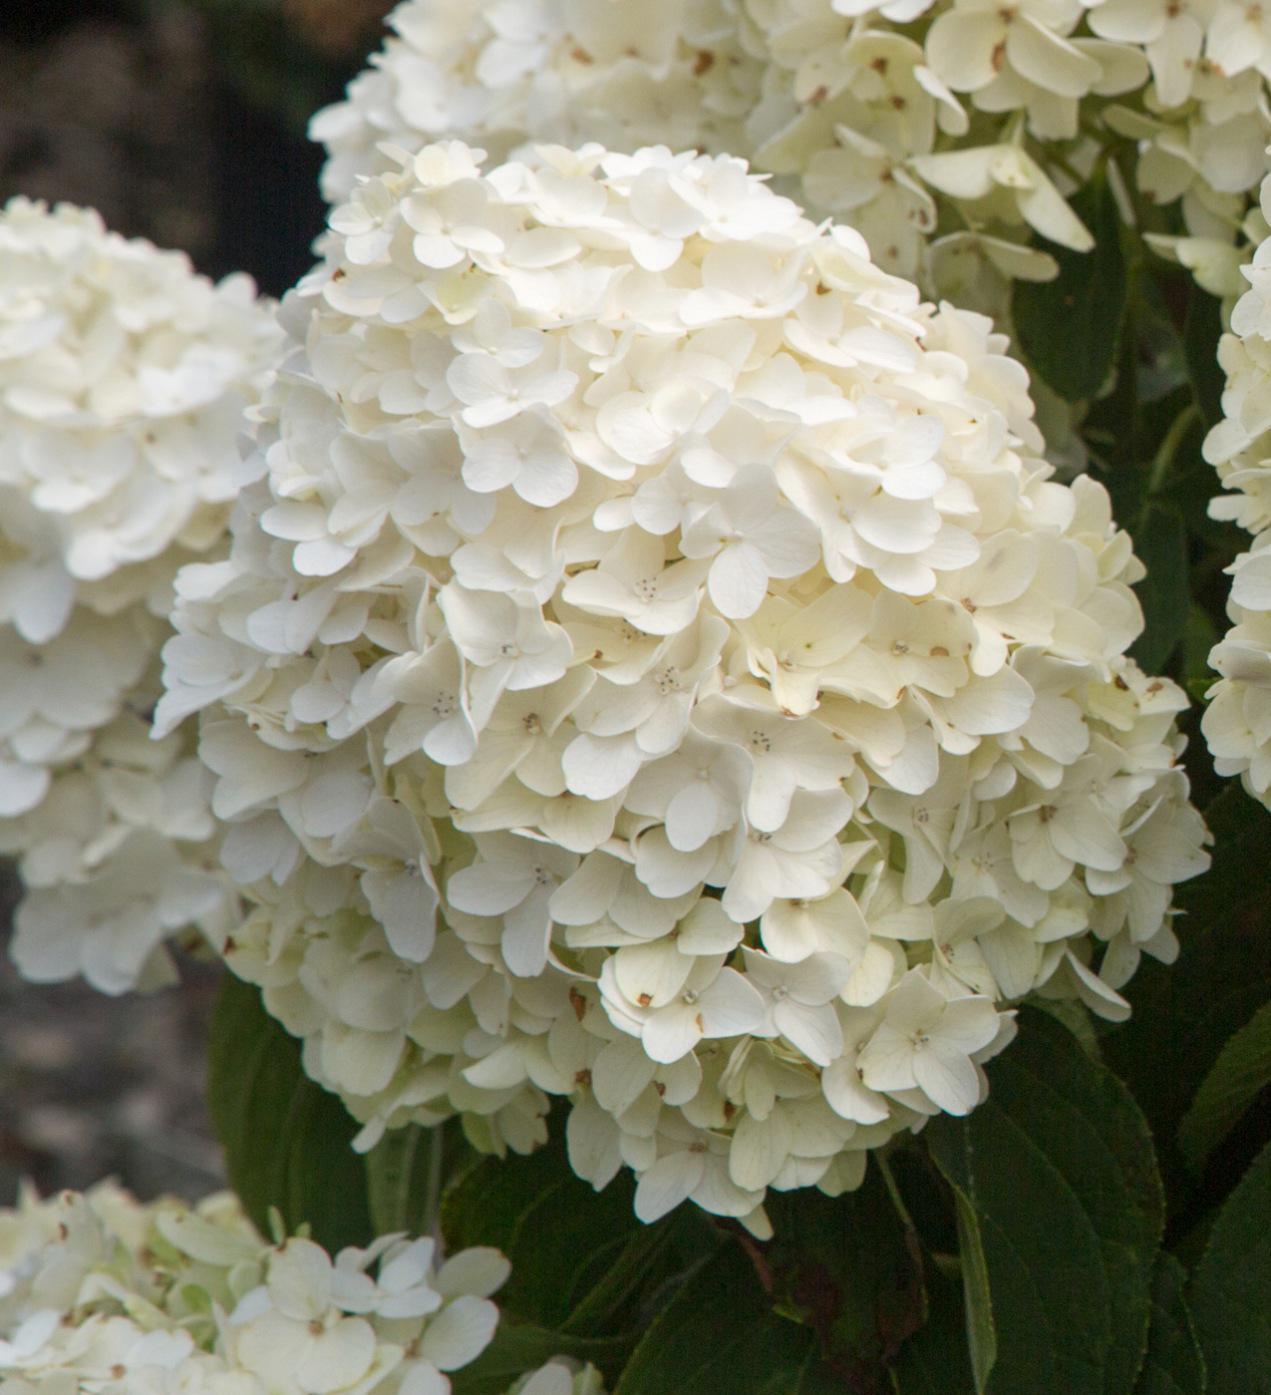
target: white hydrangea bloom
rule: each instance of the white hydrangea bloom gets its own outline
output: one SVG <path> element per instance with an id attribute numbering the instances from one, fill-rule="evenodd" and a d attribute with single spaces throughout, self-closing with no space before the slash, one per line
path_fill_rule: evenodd
<path id="1" fill-rule="evenodd" d="M 158 694 L 157 654 L 166 636 L 175 570 L 222 536 L 230 502 L 251 474 L 238 447 L 243 408 L 254 398 L 281 345 L 281 334 L 245 276 L 214 285 L 193 273 L 186 257 L 108 233 L 94 212 L 14 200 L 0 214 L 0 849 L 19 855 L 29 894 L 19 911 L 14 953 L 22 973 L 41 982 L 82 974 L 107 993 L 154 984 L 171 972 L 162 943 L 183 925 L 219 926 L 233 905 L 217 869 L 207 776 L 181 734 L 154 746 L 148 739 L 149 713 Z"/>
<path id="2" fill-rule="evenodd" d="M 332 204 L 347 200 L 358 178 L 388 169 L 392 148 L 457 137 L 505 158 L 530 142 L 596 140 L 623 152 L 648 144 L 741 156 L 756 168 L 780 176 L 811 210 L 848 221 L 865 235 L 877 263 L 943 295 L 975 293 L 977 305 L 997 313 L 1010 279 L 1045 279 L 1056 271 L 1049 254 L 1025 246 L 1034 232 L 1065 246 L 1087 251 L 1091 237 L 1065 201 L 1075 188 L 1073 171 L 1089 171 L 1101 145 L 1126 135 L 1139 142 L 1138 183 L 1154 202 L 1181 201 L 1187 237 L 1158 239 L 1159 250 L 1194 267 L 1207 287 L 1230 286 L 1243 212 L 1261 175 L 1261 152 L 1271 134 L 1265 83 L 1271 75 L 1271 31 L 1242 0 L 1020 0 L 1005 6 L 994 0 L 655 0 L 652 10 L 612 0 L 487 0 L 459 7 L 440 0 L 403 0 L 388 18 L 393 33 L 341 102 L 317 114 L 310 131 L 329 151 L 322 187 Z"/>
<path id="3" fill-rule="evenodd" d="M 306 1070 L 345 1099 L 369 1145 L 387 1127 L 459 1113 L 479 1147 L 526 1150 L 543 1140 L 547 1095 L 571 1096 L 570 1159 L 597 1186 L 625 1165 L 638 1173 L 637 1210 L 650 1220 L 687 1198 L 762 1230 L 765 1188 L 854 1186 L 869 1149 L 940 1110 L 965 1114 L 984 1096 L 983 1062 L 1011 1039 L 1013 1001 L 1035 990 L 1081 998 L 1111 1016 L 1141 951 L 1172 958 L 1170 887 L 1204 868 L 1206 831 L 1187 798 L 1175 685 L 1145 678 L 1124 654 L 1143 624 L 1130 584 L 1143 575 L 1098 483 L 1052 481 L 1021 369 L 984 317 L 922 302 L 915 287 L 876 268 L 855 231 L 815 225 L 732 158 L 543 147 L 532 162 L 482 168 L 480 151 L 435 144 L 364 183 L 333 217 L 326 258 L 283 306 L 295 350 L 257 411 L 259 472 L 235 509 L 229 557 L 184 569 L 156 725 L 163 731 L 200 708 L 213 811 L 229 825 L 223 861 L 257 905 L 221 947 L 303 1046 Z M 457 260 L 436 255 L 440 210 L 458 208 Z"/>
<path id="4" fill-rule="evenodd" d="M 193 1208 L 171 1199 L 143 1205 L 109 1182 L 82 1194 L 68 1192 L 44 1202 L 27 1191 L 15 1208 L 0 1210 L 0 1386 L 19 1395 L 61 1395 L 74 1389 L 106 1395 L 442 1395 L 452 1388 L 447 1374 L 468 1365 L 489 1344 L 500 1316 L 490 1296 L 506 1281 L 510 1266 L 495 1249 L 469 1248 L 441 1263 L 434 1241 L 387 1234 L 365 1249 L 347 1248 L 333 1258 L 312 1240 L 297 1236 L 272 1246 L 261 1240 L 229 1194 L 211 1196 Z"/>
<path id="5" fill-rule="evenodd" d="M 1271 424 L 1264 403 L 1271 374 L 1271 239 L 1261 241 L 1251 263 L 1241 269 L 1248 287 L 1231 314 L 1231 330 L 1219 344 L 1219 360 L 1227 379 L 1222 401 L 1224 417 L 1211 431 L 1205 442 L 1205 456 L 1216 468 L 1227 493 L 1214 499 L 1209 510 L 1214 517 L 1234 522 L 1253 534 L 1253 546 L 1229 567 L 1233 580 L 1227 612 L 1234 625 L 1210 653 L 1210 666 L 1222 676 L 1212 689 L 1201 726 L 1220 774 L 1240 776 L 1246 790 L 1271 808 L 1271 455 L 1268 434 Z M 1261 195 L 1264 215 L 1271 214 L 1271 178 L 1263 180 Z"/>

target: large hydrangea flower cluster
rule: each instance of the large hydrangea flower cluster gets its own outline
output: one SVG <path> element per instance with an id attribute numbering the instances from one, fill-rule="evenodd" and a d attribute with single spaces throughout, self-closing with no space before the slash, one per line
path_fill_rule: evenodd
<path id="1" fill-rule="evenodd" d="M 158 653 L 168 630 L 172 580 L 180 564 L 221 539 L 230 501 L 247 478 L 238 442 L 242 414 L 279 351 L 281 335 L 248 278 L 238 275 L 215 286 L 193 273 L 186 257 L 108 233 L 94 212 L 15 199 L 0 214 L 0 850 L 19 854 L 30 895 L 18 914 L 14 954 L 25 976 L 42 981 L 81 973 L 109 993 L 156 981 L 168 970 L 161 941 L 183 924 L 221 920 L 229 909 L 210 845 L 214 832 L 204 772 L 180 736 L 156 745 L 149 740 L 149 713 L 158 694 Z"/>
<path id="2" fill-rule="evenodd" d="M 404 0 L 389 19 L 395 32 L 342 102 L 317 114 L 311 132 L 330 152 L 323 185 L 332 203 L 347 198 L 357 177 L 385 168 L 383 142 L 413 148 L 422 141 L 457 136 L 506 156 L 526 141 L 598 141 L 623 152 L 651 143 L 747 157 L 755 168 L 788 177 L 808 208 L 847 220 L 864 233 L 878 264 L 945 293 L 993 305 L 1011 278 L 1043 279 L 1055 271 L 1050 257 L 1025 247 L 1030 229 L 1063 246 L 1088 251 L 1092 237 L 1066 201 L 1115 137 L 1130 138 L 1138 146 L 1137 183 L 1150 201 L 1181 205 L 1188 236 L 1160 244 L 1223 295 L 1237 282 L 1238 242 L 1271 128 L 1265 83 L 1271 72 L 1271 24 L 1242 0 L 1010 0 L 660 0 L 637 6 L 621 0 Z"/>
<path id="3" fill-rule="evenodd" d="M 1271 236 L 1261 242 L 1251 264 L 1243 269 L 1249 286 L 1232 313 L 1231 330 L 1220 342 L 1219 360 L 1228 378 L 1222 401 L 1224 419 L 1209 432 L 1204 451 L 1229 493 L 1214 500 L 1209 510 L 1214 517 L 1233 521 L 1254 535 L 1253 546 L 1228 569 L 1234 577 L 1227 611 L 1234 626 L 1210 654 L 1210 665 L 1223 677 L 1212 689 L 1202 728 L 1220 774 L 1240 776 L 1248 793 L 1271 808 L 1271 414 L 1268 410 L 1271 381 Z M 1262 184 L 1263 212 L 1271 220 L 1271 179 Z"/>
<path id="4" fill-rule="evenodd" d="M 218 1194 L 193 1207 L 171 1199 L 144 1205 L 107 1182 L 84 1194 L 66 1193 L 45 1202 L 27 1192 L 15 1208 L 0 1210 L 0 1383 L 9 1395 L 429 1395 L 448 1395 L 449 1373 L 471 1364 L 491 1341 L 500 1315 L 490 1297 L 506 1280 L 510 1266 L 496 1249 L 470 1248 L 439 1263 L 434 1241 L 387 1234 L 365 1249 L 346 1248 L 333 1258 L 312 1240 L 298 1236 L 270 1246 L 260 1238 L 229 1194 Z M 536 1376 L 543 1395 L 561 1392 L 558 1363 Z"/>
<path id="5" fill-rule="evenodd" d="M 479 152 L 456 143 L 429 146 L 364 183 L 333 216 L 325 259 L 283 305 L 293 351 L 259 408 L 257 465 L 234 515 L 229 558 L 183 569 L 157 725 L 167 731 L 197 710 L 227 867 L 257 902 L 222 950 L 304 1045 L 305 1068 L 364 1120 L 363 1146 L 388 1127 L 460 1113 L 480 1147 L 529 1149 L 543 1138 L 547 1094 L 571 1096 L 570 1159 L 597 1186 L 630 1165 L 641 1216 L 657 1217 L 686 1197 L 762 1229 L 765 1188 L 853 1186 L 869 1149 L 938 1112 L 966 1113 L 987 1089 L 980 1064 L 1012 1036 L 1011 1002 L 1032 991 L 1079 998 L 1111 1018 L 1128 1011 L 1118 992 L 1144 951 L 1169 960 L 1171 885 L 1203 869 L 1205 833 L 1178 762 L 1180 691 L 1124 656 L 1143 622 L 1130 585 L 1143 574 L 1099 484 L 1049 479 L 1022 370 L 984 317 L 922 302 L 915 287 L 875 267 L 854 230 L 815 226 L 734 158 L 543 147 L 531 162 L 482 169 Z"/>

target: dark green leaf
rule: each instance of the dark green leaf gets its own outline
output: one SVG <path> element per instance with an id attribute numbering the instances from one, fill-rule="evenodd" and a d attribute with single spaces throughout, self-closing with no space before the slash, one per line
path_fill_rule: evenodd
<path id="1" fill-rule="evenodd" d="M 442 1229 L 450 1249 L 487 1244 L 501 1249 L 512 1263 L 512 1277 L 499 1296 L 500 1307 L 521 1321 L 586 1337 L 611 1336 L 640 1322 L 643 1299 L 656 1286 L 673 1279 L 714 1244 L 716 1233 L 700 1211 L 687 1207 L 649 1227 L 634 1216 L 630 1174 L 622 1173 L 600 1194 L 571 1172 L 556 1130 L 548 1146 L 527 1157 L 487 1158 L 476 1165 L 449 1191 L 442 1204 Z"/>
<path id="2" fill-rule="evenodd" d="M 1271 995 L 1271 937 L 1265 924 L 1265 870 L 1271 863 L 1271 815 L 1232 783 L 1204 812 L 1214 836 L 1214 864 L 1207 874 L 1180 885 L 1175 898 L 1183 913 L 1175 923 L 1181 946 L 1178 962 L 1168 967 L 1146 960 L 1126 990 L 1135 1011 L 1131 1019 L 1103 1037 L 1104 1060 L 1129 1084 L 1163 1145 L 1172 1140 L 1199 1084 L 1227 1041 Z"/>
<path id="3" fill-rule="evenodd" d="M 528 1324 L 512 1324 L 504 1320 L 501 1324 L 492 1342 L 475 1362 L 450 1375 L 454 1395 L 503 1395 L 518 1376 L 537 1369 L 555 1356 L 571 1356 L 583 1361 L 589 1361 L 603 1371 L 616 1370 L 632 1344 L 625 1338 L 582 1339 Z"/>
<path id="4" fill-rule="evenodd" d="M 1211 618 L 1200 605 L 1194 603 L 1191 607 L 1183 637 L 1181 660 L 1181 680 L 1196 701 L 1201 702 L 1215 681 L 1216 675 L 1208 666 L 1208 656 L 1220 637 L 1219 631 Z"/>
<path id="5" fill-rule="evenodd" d="M 773 1276 L 773 1291 L 781 1306 L 797 1313 L 819 1334 L 824 1350 L 836 1366 L 851 1374 L 854 1389 L 865 1392 L 883 1387 L 885 1366 L 926 1319 L 923 1265 L 916 1238 L 899 1217 L 878 1166 L 871 1166 L 861 1188 L 833 1199 L 810 1189 L 770 1196 L 767 1207 L 777 1236 L 764 1253 Z"/>
<path id="6" fill-rule="evenodd" d="M 338 1099 L 311 1081 L 301 1069 L 299 1044 L 263 1008 L 257 988 L 227 974 L 223 981 L 212 1024 L 208 1106 L 225 1153 L 228 1178 L 252 1220 L 267 1234 L 269 1208 L 278 1208 L 289 1232 L 308 1222 L 316 1239 L 330 1250 L 367 1242 L 372 1234 L 363 1161 L 350 1144 L 359 1127 Z"/>
<path id="7" fill-rule="evenodd" d="M 956 1281 L 937 1272 L 928 1274 L 929 1313 L 927 1323 L 904 1344 L 891 1371 L 892 1386 L 897 1395 L 973 1395 L 975 1389 L 967 1343 L 966 1317 L 960 1287 Z"/>
<path id="8" fill-rule="evenodd" d="M 365 1159 L 370 1214 L 376 1234 L 404 1231 L 414 1234 L 426 1233 L 432 1227 L 429 1200 L 439 1186 L 442 1131 L 412 1126 L 389 1130 Z"/>
<path id="9" fill-rule="evenodd" d="M 1196 1328 L 1207 1368 L 1209 1395 L 1271 1395 L 1271 1148 L 1268 1144 L 1224 1204 L 1214 1224 L 1206 1251 L 1195 1275 L 1190 1295 Z"/>
<path id="10" fill-rule="evenodd" d="M 1084 254 L 1051 244 L 1046 247 L 1059 263 L 1059 277 L 1049 282 L 1015 282 L 1012 301 L 1012 315 L 1020 345 L 1030 365 L 1061 396 L 1071 402 L 1094 398 L 1108 379 L 1116 357 L 1127 296 L 1126 262 L 1121 247 L 1121 219 L 1106 179 L 1096 177 L 1069 200 L 1073 208 L 1095 237 L 1094 249 Z"/>
<path id="11" fill-rule="evenodd" d="M 1022 1010 L 1020 1039 L 989 1067 L 990 1097 L 966 1119 L 937 1118 L 924 1133 L 935 1159 L 951 1183 L 964 1194 L 978 1224 L 996 1337 L 996 1359 L 985 1386 L 990 1395 L 1033 1395 L 1042 1390 L 1074 1395 L 1122 1395 L 1132 1388 L 1146 1343 L 1153 1266 L 1163 1224 L 1163 1203 L 1147 1126 L 1124 1085 L 1097 1063 L 1052 1016 L 1030 1009 Z M 981 1347 L 984 1351 L 985 1319 L 973 1312 Z M 970 1285 L 974 1308 L 980 1283 Z"/>
<path id="12" fill-rule="evenodd" d="M 1158 673 L 1164 670 L 1185 633 L 1191 605 L 1187 532 L 1182 515 L 1170 503 L 1148 502 L 1133 532 L 1136 553 L 1147 569 L 1147 575 L 1136 588 L 1144 613 L 1145 629 L 1133 647 L 1132 655 L 1148 673 Z"/>
<path id="13" fill-rule="evenodd" d="M 1209 1154 L 1226 1136 L 1261 1092 L 1271 1083 L 1271 1003 L 1267 1003 L 1228 1041 L 1202 1083 L 1179 1129 L 1179 1144 L 1184 1157 L 1192 1167 L 1199 1168 Z"/>
<path id="14" fill-rule="evenodd" d="M 1219 301 L 1193 284 L 1191 291 L 1183 333 L 1187 365 L 1196 402 L 1208 427 L 1222 419 L 1221 400 L 1225 379 L 1217 358 L 1217 349 L 1223 329 Z"/>
<path id="15" fill-rule="evenodd" d="M 1181 1263 L 1171 1254 L 1163 1252 L 1158 1256 L 1152 1296 L 1152 1310 L 1147 1351 L 1135 1395 L 1204 1395 L 1206 1384 L 1204 1363 L 1185 1296 L 1187 1273 Z"/>
<path id="16" fill-rule="evenodd" d="M 1094 1017 L 1080 1000 L 1056 998 L 1052 999 L 1040 999 L 1032 1004 L 1036 1008 L 1056 1018 L 1077 1040 L 1084 1050 L 1097 1061 L 1101 1060 L 1102 1048 Z"/>
<path id="17" fill-rule="evenodd" d="M 770 1299 L 741 1243 L 731 1242 L 721 1246 L 652 1322 L 622 1373 L 613 1395 L 840 1395 L 851 1388 L 822 1364 L 816 1335 L 808 1327 L 774 1313 Z"/>
<path id="18" fill-rule="evenodd" d="M 686 1267 L 684 1257 L 695 1255 L 703 1244 L 708 1248 L 715 1243 L 715 1237 L 703 1216 L 688 1208 L 682 1208 L 672 1216 L 659 1223 L 642 1227 L 630 1235 L 613 1257 L 598 1274 L 595 1283 L 582 1294 L 563 1325 L 565 1332 L 588 1333 L 607 1330 L 637 1309 L 639 1296 L 650 1289 L 652 1279 L 669 1278 Z"/>
<path id="19" fill-rule="evenodd" d="M 990 1275 L 983 1234 L 976 1208 L 961 1186 L 954 1187 L 963 1288 L 966 1334 L 974 1387 L 978 1395 L 986 1391 L 997 1356 L 997 1337 Z"/>

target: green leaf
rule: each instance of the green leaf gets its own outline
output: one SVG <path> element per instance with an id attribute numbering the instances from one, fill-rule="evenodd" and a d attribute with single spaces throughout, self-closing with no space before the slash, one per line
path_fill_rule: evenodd
<path id="1" fill-rule="evenodd" d="M 1271 1395 L 1271 1143 L 1265 1147 L 1217 1215 L 1207 1247 L 1194 1278 L 1190 1296 L 1197 1332 L 1207 1368 L 1209 1395 Z"/>
<path id="2" fill-rule="evenodd" d="M 1222 419 L 1221 398 L 1225 383 L 1225 376 L 1218 362 L 1217 350 L 1223 328 L 1219 301 L 1196 285 L 1192 285 L 1183 334 L 1185 356 L 1195 399 L 1208 427 Z"/>
<path id="3" fill-rule="evenodd" d="M 1227 1042 L 1203 1081 L 1179 1129 L 1179 1145 L 1185 1159 L 1195 1169 L 1200 1169 L 1209 1153 L 1225 1138 L 1256 1098 L 1271 1082 L 1271 1003 L 1267 1003 Z"/>
<path id="4" fill-rule="evenodd" d="M 564 1332 L 583 1334 L 607 1330 L 637 1308 L 640 1295 L 648 1291 L 651 1279 L 659 1275 L 669 1277 L 688 1266 L 682 1262 L 677 1263 L 675 1256 L 699 1252 L 702 1244 L 709 1250 L 716 1240 L 703 1217 L 688 1208 L 683 1208 L 660 1223 L 641 1227 L 630 1236 L 603 1270 L 594 1285 L 579 1299 L 563 1325 Z"/>
<path id="5" fill-rule="evenodd" d="M 1033 1395 L 1042 1390 L 1072 1395 L 1123 1395 L 1132 1388 L 1146 1344 L 1153 1265 L 1163 1227 L 1163 1202 L 1148 1128 L 1127 1090 L 1110 1072 L 1096 1063 L 1052 1016 L 1025 1007 L 1018 1041 L 989 1067 L 989 1098 L 966 1119 L 936 1118 L 924 1133 L 936 1163 L 969 1205 L 978 1229 L 983 1258 L 971 1252 L 967 1290 L 981 1374 L 987 1362 L 987 1327 L 979 1268 L 986 1274 L 997 1354 L 984 1388 L 991 1395 Z"/>
<path id="6" fill-rule="evenodd" d="M 967 1344 L 966 1316 L 960 1286 L 953 1280 L 936 1271 L 928 1274 L 929 1316 L 923 1327 L 905 1342 L 890 1372 L 895 1395 L 973 1395 L 976 1389 Z"/>
<path id="7" fill-rule="evenodd" d="M 622 1373 L 613 1395 L 838 1395 L 852 1387 L 830 1372 L 821 1361 L 816 1335 L 808 1328 L 777 1314 L 743 1245 L 734 1241 L 721 1246 L 653 1320 Z"/>
<path id="8" fill-rule="evenodd" d="M 1121 244 L 1121 219 L 1106 179 L 1099 175 L 1070 198 L 1070 205 L 1094 235 L 1095 247 L 1087 254 L 1048 244 L 1047 249 L 1059 263 L 1059 277 L 1049 282 L 1015 282 L 1012 300 L 1012 316 L 1019 341 L 1027 360 L 1046 383 L 1070 403 L 1095 397 L 1108 379 L 1116 358 L 1127 297 L 1126 263 Z"/>
<path id="9" fill-rule="evenodd" d="M 332 1252 L 349 1244 L 365 1245 L 373 1234 L 367 1201 L 364 1163 L 350 1144 L 359 1127 L 338 1099 L 307 1078 L 300 1065 L 300 1046 L 263 1007 L 257 988 L 228 974 L 223 979 L 212 1022 L 208 1099 L 212 1119 L 225 1153 L 228 1178 L 256 1227 L 269 1234 L 269 1208 L 277 1208 L 290 1233 L 307 1222 L 315 1238 Z"/>
<path id="10" fill-rule="evenodd" d="M 1191 607 L 1183 637 L 1181 664 L 1182 682 L 1195 701 L 1202 702 L 1218 676 L 1208 666 L 1208 655 L 1221 636 L 1215 623 L 1202 607 L 1194 603 Z"/>
<path id="11" fill-rule="evenodd" d="M 1147 1350 L 1135 1395 L 1204 1395 L 1206 1388 L 1205 1367 L 1190 1311 L 1185 1298 L 1187 1274 L 1182 1264 L 1171 1254 L 1163 1252 L 1158 1257 L 1152 1296 L 1152 1310 Z"/>
<path id="12" fill-rule="evenodd" d="M 1052 1016 L 1072 1034 L 1087 1053 L 1098 1062 L 1102 1060 L 1102 1049 L 1095 1019 L 1089 1009 L 1078 999 L 1038 999 L 1031 1006 Z"/>
<path id="13" fill-rule="evenodd" d="M 773 1276 L 773 1293 L 783 1308 L 798 1313 L 820 1336 L 824 1351 L 864 1389 L 882 1378 L 884 1367 L 926 1318 L 926 1300 L 922 1260 L 915 1237 L 898 1214 L 878 1166 L 871 1166 L 862 1187 L 833 1199 L 811 1189 L 770 1196 L 767 1206 L 776 1237 L 764 1254 Z"/>
<path id="14" fill-rule="evenodd" d="M 718 1242 L 717 1232 L 699 1209 L 686 1206 L 653 1225 L 644 1225 L 634 1216 L 632 1178 L 624 1172 L 599 1194 L 571 1172 L 556 1128 L 548 1145 L 532 1155 L 483 1159 L 451 1188 L 442 1203 L 442 1230 L 451 1251 L 477 1244 L 499 1247 L 512 1262 L 512 1277 L 499 1295 L 500 1308 L 520 1322 L 581 1338 L 626 1336 L 629 1346 L 647 1318 L 650 1294 L 683 1274 Z"/>
<path id="15" fill-rule="evenodd" d="M 954 1187 L 966 1322 L 966 1334 L 975 1392 L 980 1395 L 988 1389 L 989 1379 L 997 1358 L 997 1338 L 989 1270 L 983 1235 L 974 1205 L 962 1187 Z"/>
<path id="16" fill-rule="evenodd" d="M 1132 1018 L 1102 1037 L 1105 1062 L 1128 1083 L 1164 1148 L 1171 1143 L 1202 1079 L 1232 1035 L 1271 997 L 1271 934 L 1267 934 L 1265 877 L 1249 873 L 1271 866 L 1271 814 L 1230 783 L 1204 813 L 1215 839 L 1211 871 L 1178 887 L 1175 900 L 1182 913 L 1174 923 L 1182 949 L 1173 967 L 1145 961 L 1125 991 L 1134 1009 Z"/>
<path id="17" fill-rule="evenodd" d="M 503 1320 L 491 1343 L 476 1361 L 449 1376 L 455 1395 L 503 1395 L 518 1376 L 537 1369 L 555 1356 L 571 1356 L 583 1361 L 589 1361 L 603 1371 L 615 1369 L 630 1348 L 630 1342 L 622 1338 L 581 1339 L 529 1324 L 511 1324 Z"/>
<path id="18" fill-rule="evenodd" d="M 405 1230 L 414 1235 L 426 1233 L 432 1226 L 430 1199 L 439 1188 L 443 1139 L 442 1127 L 427 1129 L 413 1125 L 388 1131 L 364 1159 L 371 1219 L 376 1235 Z"/>
<path id="19" fill-rule="evenodd" d="M 1149 501 L 1132 533 L 1136 553 L 1147 569 L 1147 576 L 1135 587 L 1144 613 L 1145 629 L 1132 648 L 1132 655 L 1147 673 L 1158 673 L 1164 670 L 1185 634 L 1191 605 L 1187 532 L 1183 517 L 1171 504 Z"/>

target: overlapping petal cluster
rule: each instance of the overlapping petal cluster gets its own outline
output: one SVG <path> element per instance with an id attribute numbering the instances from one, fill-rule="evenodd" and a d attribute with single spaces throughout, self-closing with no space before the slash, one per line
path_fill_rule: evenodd
<path id="1" fill-rule="evenodd" d="M 144 1205 L 107 1182 L 83 1194 L 69 1192 L 44 1202 L 26 1193 L 14 1209 L 0 1210 L 0 1384 L 12 1395 L 423 1395 L 448 1395 L 449 1373 L 470 1364 L 490 1342 L 500 1315 L 490 1297 L 506 1280 L 510 1266 L 496 1249 L 470 1248 L 440 1262 L 434 1241 L 388 1234 L 365 1249 L 346 1248 L 333 1258 L 309 1238 L 293 1237 L 272 1246 L 261 1240 L 229 1194 L 213 1195 L 194 1207 L 170 1199 Z M 556 1395 L 550 1370 L 543 1391 Z"/>
<path id="2" fill-rule="evenodd" d="M 1142 622 L 1130 584 L 1143 574 L 1099 484 L 1051 480 L 1022 371 L 984 317 L 922 302 L 914 286 L 873 266 L 857 232 L 816 226 L 734 158 L 543 147 L 527 162 L 482 169 L 479 153 L 453 142 L 428 147 L 361 185 L 333 217 L 326 259 L 283 304 L 293 352 L 257 411 L 259 474 L 234 513 L 230 557 L 183 569 L 157 724 L 167 730 L 196 710 L 228 867 L 258 903 L 223 951 L 304 1046 L 305 1067 L 365 1121 L 363 1144 L 389 1126 L 459 1113 L 480 1147 L 529 1149 L 543 1138 L 546 1094 L 572 1095 L 571 1160 L 595 1184 L 634 1167 L 641 1215 L 658 1216 L 686 1196 L 761 1227 L 764 1189 L 857 1182 L 868 1149 L 939 1111 L 968 1112 L 987 1088 L 979 1064 L 1010 1040 L 1013 1001 L 1032 991 L 1079 997 L 1111 1017 L 1142 951 L 1171 958 L 1170 888 L 1206 865 L 1173 721 L 1184 697 L 1124 657 Z"/>
<path id="3" fill-rule="evenodd" d="M 282 335 L 245 276 L 214 285 L 194 274 L 186 257 L 108 233 L 94 212 L 15 199 L 0 214 L 0 849 L 19 854 L 31 894 L 19 913 L 14 952 L 27 977 L 52 980 L 81 973 L 110 993 L 159 979 L 166 970 L 162 939 L 182 925 L 222 917 L 227 901 L 208 844 L 214 833 L 204 774 L 180 736 L 155 746 L 147 737 L 175 571 L 221 538 L 230 502 L 247 478 L 238 444 L 242 414 L 279 350 Z"/>
<path id="4" fill-rule="evenodd" d="M 1224 419 L 1209 432 L 1204 449 L 1228 492 L 1212 501 L 1209 512 L 1216 518 L 1232 521 L 1253 534 L 1253 544 L 1228 570 L 1233 577 L 1228 613 L 1234 625 L 1210 654 L 1210 666 L 1223 677 L 1213 686 L 1201 726 L 1220 774 L 1240 776 L 1246 790 L 1271 808 L 1271 412 L 1267 411 L 1271 381 L 1271 239 L 1261 242 L 1250 265 L 1242 269 L 1249 286 L 1233 310 L 1230 332 L 1220 341 L 1219 360 L 1227 379 L 1222 401 Z M 1264 214 L 1271 218 L 1271 175 L 1263 181 L 1261 195 Z"/>
<path id="5" fill-rule="evenodd" d="M 332 203 L 346 199 L 357 176 L 385 168 L 384 142 L 413 149 L 422 141 L 458 136 L 505 156 L 527 141 L 597 141 L 626 152 L 650 142 L 746 157 L 755 168 L 787 177 L 808 208 L 849 221 L 866 235 L 877 263 L 939 291 L 998 304 L 1005 281 L 1054 275 L 1053 260 L 1024 246 L 1033 231 L 1064 246 L 1088 251 L 1092 238 L 1066 201 L 1106 146 L 1120 136 L 1138 143 L 1138 185 L 1152 202 L 1181 205 L 1187 235 L 1160 243 L 1220 295 L 1230 292 L 1271 126 L 1265 83 L 1271 72 L 1271 31 L 1261 9 L 1236 0 L 1010 0 L 656 0 L 650 8 L 613 0 L 482 0 L 460 7 L 441 0 L 404 0 L 389 18 L 394 33 L 340 103 L 317 114 L 311 133 L 330 150 L 323 185 Z"/>

